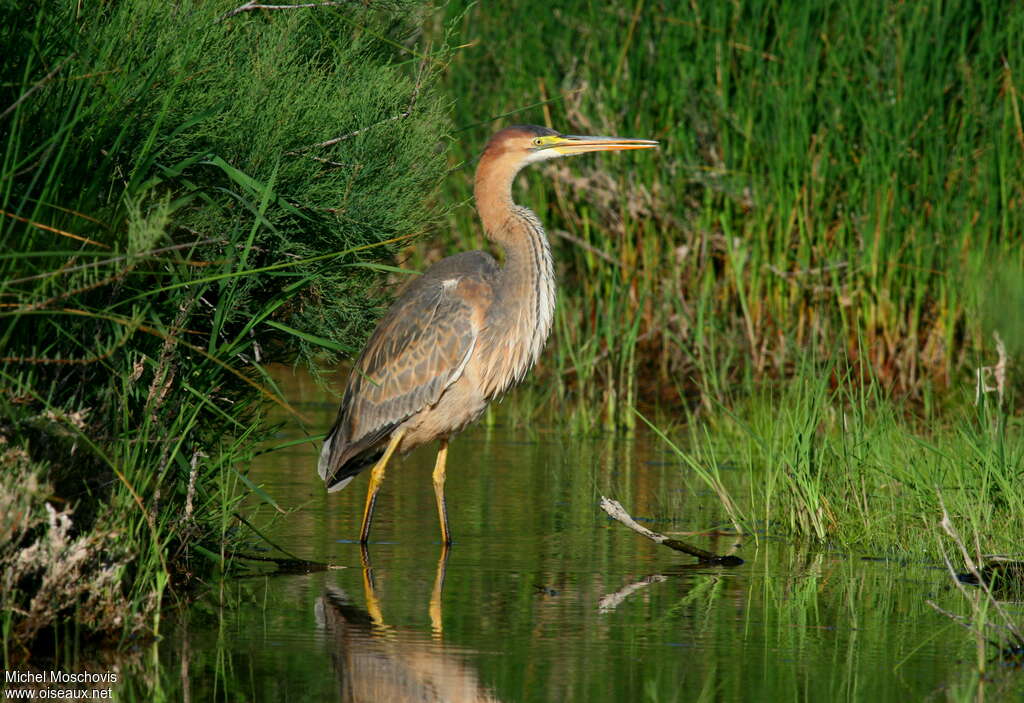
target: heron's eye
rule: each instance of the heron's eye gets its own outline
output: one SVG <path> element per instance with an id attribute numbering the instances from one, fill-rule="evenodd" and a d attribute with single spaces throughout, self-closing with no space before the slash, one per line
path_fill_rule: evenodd
<path id="1" fill-rule="evenodd" d="M 541 137 L 537 137 L 532 140 L 533 145 L 539 147 L 543 145 L 543 140 Z"/>

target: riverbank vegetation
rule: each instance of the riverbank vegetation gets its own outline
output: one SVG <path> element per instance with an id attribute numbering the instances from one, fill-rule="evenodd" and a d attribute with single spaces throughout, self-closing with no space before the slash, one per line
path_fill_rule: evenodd
<path id="1" fill-rule="evenodd" d="M 1024 494 L 1017 485 L 1024 466 L 1024 423 L 1000 406 L 997 395 L 980 396 L 978 406 L 965 401 L 957 410 L 924 409 L 909 417 L 905 407 L 886 395 L 878 383 L 864 383 L 832 390 L 829 374 L 804 367 L 798 377 L 783 387 L 764 387 L 746 397 L 723 398 L 721 406 L 675 432 L 663 425 L 654 429 L 681 460 L 682 466 L 719 498 L 721 523 L 749 534 L 796 537 L 845 549 L 910 558 L 936 558 L 943 548 L 935 527 L 946 509 L 958 525 L 981 537 L 987 553 L 1018 553 L 1024 536 L 1014 518 L 1024 507 Z"/>
<path id="2" fill-rule="evenodd" d="M 507 120 L 544 122 L 566 132 L 657 138 L 663 146 L 652 158 L 609 157 L 550 165 L 526 181 L 520 199 L 537 210 L 552 236 L 562 284 L 554 336 L 522 413 L 532 418 L 554 410 L 580 430 L 632 428 L 645 417 L 678 449 L 682 468 L 721 496 L 721 521 L 744 530 L 893 553 L 937 556 L 940 504 L 982 536 L 985 551 L 1019 551 L 1024 537 L 1015 518 L 1024 506 L 1021 377 L 1013 368 L 1024 347 L 1024 132 L 1021 119 L 1024 11 L 993 3 L 888 5 L 779 3 L 764 6 L 712 3 L 681 5 L 640 0 L 623 5 L 518 3 L 502 7 L 449 5 L 467 49 L 456 55 L 443 80 L 456 101 L 457 149 L 468 168 L 493 115 L 516 113 Z M 483 244 L 469 206 L 452 212 L 453 249 Z M 448 189 L 453 202 L 468 199 L 468 179 L 452 178 Z"/>
<path id="3" fill-rule="evenodd" d="M 401 241 L 422 232 L 437 218 L 429 199 L 446 172 L 440 145 L 446 130 L 445 103 L 434 88 L 443 53 L 419 45 L 419 7 L 401 2 L 359 4 L 341 11 L 229 13 L 230 2 L 175 5 L 135 0 L 87 7 L 64 2 L 0 7 L 0 140 L 3 144 L 0 179 L 0 342 L 0 558 L 4 660 L 22 656 L 41 637 L 60 640 L 55 626 L 70 618 L 85 632 L 123 639 L 159 630 L 158 607 L 167 590 L 221 569 L 246 533 L 233 516 L 243 496 L 273 501 L 247 479 L 247 464 L 268 432 L 264 407 L 284 406 L 292 423 L 305 420 L 276 390 L 266 364 L 352 354 L 374 321 L 383 298 L 374 281 Z"/>
<path id="4" fill-rule="evenodd" d="M 710 404 L 738 389 L 793 377 L 806 357 L 833 362 L 847 383 L 872 378 L 902 400 L 945 403 L 951 390 L 973 385 L 976 368 L 996 363 L 995 331 L 1018 353 L 1024 345 L 1024 234 L 1024 129 L 1021 118 L 1024 12 L 995 2 L 891 5 L 850 3 L 680 4 L 639 0 L 625 4 L 517 2 L 496 7 L 455 3 L 446 6 L 467 49 L 456 54 L 444 81 L 455 102 L 456 150 L 468 171 L 495 115 L 514 113 L 503 121 L 542 122 L 569 133 L 634 135 L 662 140 L 658 153 L 560 162 L 524 179 L 521 200 L 537 210 L 552 235 L 562 286 L 554 340 L 536 382 L 557 387 L 551 407 L 578 406 L 582 425 L 631 426 L 636 402 Z M 471 206 L 452 213 L 453 249 L 482 244 Z M 447 189 L 452 202 L 467 201 L 470 178 L 451 178 Z"/>
<path id="5" fill-rule="evenodd" d="M 1024 347 L 1024 131 L 1022 117 L 1024 9 L 986 0 L 964 4 L 736 3 L 451 3 L 431 9 L 399 1 L 235 14 L 229 2 L 171 8 L 148 0 L 133 0 L 98 9 L 40 3 L 30 12 L 0 5 L 0 236 L 7 246 L 0 256 L 0 528 L 5 656 L 10 658 L 69 615 L 96 631 L 129 635 L 158 629 L 157 606 L 168 588 L 222 568 L 245 533 L 233 514 L 242 497 L 273 503 L 246 475 L 246 463 L 268 432 L 268 404 L 317 435 L 278 393 L 265 365 L 354 356 L 388 295 L 377 282 L 424 266 L 451 252 L 486 247 L 471 200 L 472 168 L 488 134 L 509 122 L 542 123 L 566 132 L 656 138 L 658 154 L 605 156 L 551 164 L 522 179 L 518 199 L 538 213 L 552 238 L 561 290 L 552 340 L 529 384 L 503 412 L 532 421 L 555 414 L 576 433 L 654 427 L 677 449 L 682 481 L 712 488 L 721 506 L 713 524 L 852 549 L 938 558 L 942 509 L 985 551 L 1020 552 L 1024 462 L 1018 362 Z"/>

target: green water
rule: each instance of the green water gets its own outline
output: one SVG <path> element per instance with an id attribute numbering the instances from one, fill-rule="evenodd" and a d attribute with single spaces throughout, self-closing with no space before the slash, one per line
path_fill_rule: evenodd
<path id="1" fill-rule="evenodd" d="M 330 562 L 342 568 L 302 575 L 260 575 L 215 585 L 188 611 L 162 622 L 162 643 L 143 651 L 114 693 L 122 699 L 288 701 L 500 700 L 511 701 L 869 700 L 874 701 L 975 699 L 978 652 L 970 634 L 925 604 L 928 599 L 953 612 L 967 612 L 964 600 L 938 565 L 867 560 L 866 555 L 804 550 L 772 538 L 744 539 L 737 552 L 747 563 L 737 568 L 694 567 L 689 558 L 648 542 L 605 517 L 596 506 L 601 493 L 615 498 L 655 530 L 671 533 L 726 525 L 718 505 L 651 437 L 579 439 L 545 423 L 519 430 L 500 423 L 473 427 L 451 444 L 447 489 L 454 544 L 443 560 L 430 477 L 435 453 L 427 447 L 393 463 L 377 506 L 366 568 L 355 538 L 358 534 L 366 477 L 337 494 L 326 495 L 315 473 L 316 446 L 302 444 L 264 457 L 251 474 L 289 512 L 267 530 L 275 541 L 302 557 Z M 335 403 L 304 378 L 284 378 L 296 406 L 317 428 L 328 426 Z M 1020 694 L 1019 671 L 991 662 L 984 683 L 990 701 Z M 708 550 L 727 551 L 737 539 L 698 537 L 691 540 Z M 277 440 L 302 436 L 292 421 Z M 996 653 L 982 648 L 983 660 Z"/>

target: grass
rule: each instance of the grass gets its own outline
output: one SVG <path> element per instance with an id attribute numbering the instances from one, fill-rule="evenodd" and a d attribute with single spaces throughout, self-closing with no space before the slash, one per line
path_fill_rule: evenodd
<path id="1" fill-rule="evenodd" d="M 469 199 L 469 171 L 488 132 L 509 121 L 546 124 L 564 132 L 648 137 L 663 142 L 658 153 L 559 162 L 522 179 L 517 199 L 537 211 L 552 237 L 561 286 L 555 331 L 518 417 L 527 422 L 555 413 L 581 432 L 631 428 L 648 419 L 679 459 L 681 485 L 717 496 L 717 514 L 705 527 L 725 526 L 847 552 L 929 560 L 940 559 L 943 513 L 975 538 L 978 553 L 1021 554 L 1024 457 L 1019 374 L 1013 371 L 1024 345 L 1024 195 L 1022 99 L 1024 9 L 986 0 L 962 4 L 754 3 L 543 3 L 526 0 L 497 7 L 458 2 L 445 7 L 465 45 L 444 76 L 444 86 L 456 96 L 454 154 L 467 177 L 451 179 L 447 196 L 468 206 L 452 211 L 445 251 L 485 246 Z M 973 696 L 985 680 L 980 676 L 963 691 Z"/>
<path id="2" fill-rule="evenodd" d="M 625 134 L 662 140 L 660 153 L 580 158 L 527 176 L 518 200 L 536 210 L 552 235 L 562 286 L 553 348 L 534 377 L 553 388 L 551 407 L 565 408 L 569 396 L 586 426 L 630 427 L 633 401 L 703 404 L 769 380 L 790 378 L 803 358 L 842 359 L 848 370 L 915 402 L 944 402 L 995 354 L 993 330 L 1019 351 L 1024 329 L 1018 313 L 1024 277 L 1024 174 L 1015 166 L 1024 154 L 1021 114 L 1023 10 L 998 3 L 867 5 L 849 2 L 674 5 L 640 0 L 623 6 L 578 1 L 557 7 L 530 0 L 496 7 L 456 3 L 445 6 L 465 49 L 455 54 L 443 85 L 455 97 L 456 141 L 452 151 L 466 175 L 450 179 L 446 197 L 468 204 L 452 212 L 445 252 L 484 245 L 469 199 L 470 170 L 487 134 L 508 121 L 544 123 L 569 133 Z"/>
<path id="3" fill-rule="evenodd" d="M 8 516 L 2 536 L 4 660 L 16 659 L 56 622 L 73 618 L 124 641 L 159 628 L 159 602 L 185 578 L 223 570 L 241 533 L 231 514 L 244 494 L 271 501 L 245 474 L 252 448 L 266 433 L 265 404 L 284 405 L 265 364 L 352 355 L 376 317 L 383 298 L 374 283 L 406 241 L 443 221 L 448 236 L 415 245 L 411 268 L 484 243 L 470 200 L 470 170 L 495 121 L 545 123 L 567 132 L 651 137 L 663 141 L 658 154 L 598 156 L 553 164 L 526 178 L 517 198 L 538 212 L 552 236 L 562 287 L 552 342 L 519 405 L 524 419 L 553 413 L 579 432 L 632 429 L 648 418 L 678 450 L 682 482 L 701 481 L 721 499 L 720 520 L 748 531 L 876 554 L 936 558 L 942 506 L 988 552 L 1019 553 L 1023 448 L 1016 359 L 1024 348 L 1024 186 L 1021 99 L 1023 8 L 993 2 L 688 4 L 450 3 L 429 16 L 406 3 L 221 17 L 233 3 L 178 7 L 136 0 L 91 10 L 45 3 L 27 11 L 0 5 L 0 239 L 0 458 L 0 515 Z M 419 40 L 421 30 L 440 47 L 451 33 L 463 47 L 453 55 Z M 1000 391 L 975 396 L 977 378 Z"/>
<path id="4" fill-rule="evenodd" d="M 672 447 L 688 471 L 693 471 L 719 496 L 723 519 L 738 525 L 746 532 L 807 540 L 847 550 L 928 559 L 939 557 L 934 533 L 946 507 L 956 522 L 966 521 L 979 533 L 986 553 L 1017 553 L 1024 538 L 1013 519 L 1024 507 L 1024 496 L 1017 487 L 1024 472 L 1024 434 L 1020 418 L 998 406 L 993 393 L 976 406 L 965 403 L 960 409 L 907 417 L 878 384 L 831 388 L 828 375 L 804 369 L 783 389 L 773 384 L 748 397 L 732 399 L 681 430 L 665 432 L 677 437 Z"/>
<path id="5" fill-rule="evenodd" d="M 82 634 L 125 643 L 159 630 L 159 607 L 166 594 L 227 568 L 244 531 L 232 515 L 245 495 L 273 502 L 246 474 L 257 445 L 270 432 L 265 406 L 282 406 L 292 422 L 306 422 L 280 395 L 266 369 L 268 363 L 322 360 L 353 352 L 376 316 L 382 297 L 374 282 L 399 243 L 428 228 L 438 215 L 425 204 L 445 169 L 443 154 L 434 150 L 446 133 L 445 104 L 433 88 L 445 50 L 419 50 L 414 40 L 418 8 L 407 3 L 314 12 L 245 13 L 224 19 L 229 2 L 180 7 L 140 0 L 87 9 L 56 3 L 0 7 L 0 141 L 4 145 L 0 171 L 0 367 L 0 501 L 9 507 L 0 539 L 4 661 L 58 646 L 60 624 L 74 621 Z"/>

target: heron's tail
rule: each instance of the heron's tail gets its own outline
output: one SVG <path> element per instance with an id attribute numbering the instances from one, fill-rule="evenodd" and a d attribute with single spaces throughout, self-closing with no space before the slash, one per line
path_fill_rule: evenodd
<path id="1" fill-rule="evenodd" d="M 320 454 L 318 464 L 318 473 L 320 478 L 328 484 L 328 490 L 340 490 L 345 484 L 335 487 L 331 485 L 333 477 L 335 472 L 332 468 L 332 460 L 334 441 L 338 434 L 332 429 L 325 439 Z"/>
<path id="2" fill-rule="evenodd" d="M 375 437 L 369 442 L 364 440 L 354 444 L 345 441 L 335 427 L 326 437 L 320 453 L 318 464 L 318 474 L 325 483 L 328 492 L 338 491 L 346 487 L 359 472 L 375 463 L 383 453 L 384 448 L 376 445 L 380 439 Z"/>

